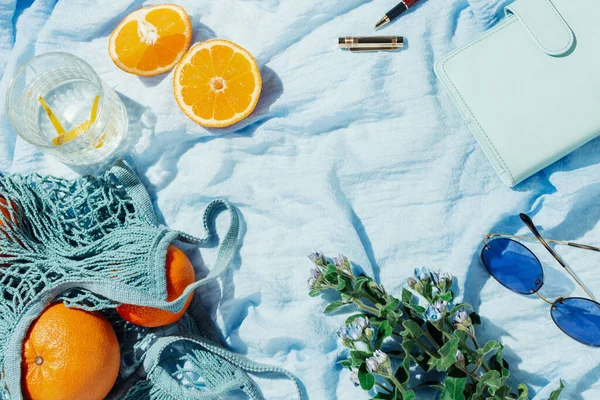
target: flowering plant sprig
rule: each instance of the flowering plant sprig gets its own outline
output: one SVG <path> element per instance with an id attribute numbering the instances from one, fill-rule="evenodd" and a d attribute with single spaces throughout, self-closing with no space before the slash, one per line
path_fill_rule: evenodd
<path id="1" fill-rule="evenodd" d="M 360 313 L 351 315 L 337 333 L 344 346 L 349 349 L 348 358 L 340 361 L 341 365 L 350 370 L 350 378 L 353 383 L 365 390 L 374 392 L 374 399 L 401 400 L 414 400 L 418 389 L 429 387 L 440 390 L 442 400 L 529 400 L 527 386 L 519 384 L 516 390 L 508 385 L 509 365 L 503 357 L 503 345 L 494 339 L 481 346 L 476 339 L 475 326 L 481 323 L 480 318 L 468 303 L 452 304 L 453 294 L 451 290 L 454 279 L 450 273 L 430 272 L 427 268 L 415 269 L 414 275 L 407 280 L 408 288 L 403 288 L 400 299 L 386 292 L 385 288 L 366 275 L 354 275 L 350 261 L 343 255 L 331 259 L 317 251 L 309 256 L 314 265 L 307 283 L 310 290 L 309 295 L 315 297 L 328 290 L 338 291 L 341 297 L 328 305 L 323 312 L 330 313 L 347 306 L 355 306 Z M 410 386 L 411 374 L 433 371 L 446 372 L 442 382 L 429 382 Z M 562 380 L 558 389 L 551 393 L 549 400 L 557 400 L 563 389 Z"/>

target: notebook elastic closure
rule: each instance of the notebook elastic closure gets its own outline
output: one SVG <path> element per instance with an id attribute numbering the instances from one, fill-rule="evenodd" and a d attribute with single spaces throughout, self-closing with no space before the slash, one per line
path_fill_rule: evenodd
<path id="1" fill-rule="evenodd" d="M 536 43 L 546 54 L 553 56 L 562 56 L 568 53 L 572 48 L 575 42 L 572 30 L 550 0 L 528 0 L 526 1 L 518 1 L 506 7 L 504 12 L 508 15 L 513 15 L 520 20 L 520 21 Z"/>

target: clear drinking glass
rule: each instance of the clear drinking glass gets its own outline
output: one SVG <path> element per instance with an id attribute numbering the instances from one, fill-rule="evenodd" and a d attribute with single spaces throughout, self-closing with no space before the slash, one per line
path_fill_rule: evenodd
<path id="1" fill-rule="evenodd" d="M 56 157 L 66 164 L 77 166 L 91 165 L 104 161 L 118 150 L 127 132 L 128 122 L 126 108 L 117 94 L 101 80 L 92 67 L 81 59 L 71 54 L 59 52 L 51 52 L 36 56 L 22 65 L 12 78 L 7 91 L 7 112 L 12 126 L 18 135 L 31 144 Z M 60 144 L 52 143 L 59 135 L 57 128 L 42 105 L 43 101 L 49 107 L 63 129 L 62 133 L 72 131 L 77 133 L 73 139 Z M 98 97 L 94 119 L 92 110 L 97 95 Z"/>

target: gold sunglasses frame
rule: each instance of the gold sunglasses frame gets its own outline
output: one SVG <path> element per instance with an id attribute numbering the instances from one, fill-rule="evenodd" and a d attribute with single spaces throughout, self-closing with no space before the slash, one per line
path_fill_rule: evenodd
<path id="1" fill-rule="evenodd" d="M 548 242 L 560 245 L 564 245 L 586 250 L 600 252 L 600 248 L 562 240 L 544 239 L 540 234 L 530 217 L 525 214 L 520 214 L 521 219 L 534 235 L 534 237 L 528 236 L 493 233 L 488 234 L 483 240 L 485 250 L 489 250 L 488 242 L 495 237 L 501 237 L 536 242 L 540 242 L 566 271 L 588 296 L 592 301 L 596 302 L 595 296 L 590 292 L 583 283 L 575 274 L 562 258 L 555 252 Z M 532 290 L 531 294 L 535 293 L 542 300 L 551 305 L 554 310 L 554 304 L 564 298 L 563 296 L 558 297 L 553 301 L 549 300 L 537 291 Z"/>

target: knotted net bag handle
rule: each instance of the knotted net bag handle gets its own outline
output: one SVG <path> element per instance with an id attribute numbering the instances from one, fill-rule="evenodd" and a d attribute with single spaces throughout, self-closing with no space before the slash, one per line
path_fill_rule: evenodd
<path id="1" fill-rule="evenodd" d="M 209 224 L 214 218 L 218 210 L 224 207 L 228 212 L 230 219 L 228 230 L 220 245 L 215 263 L 208 275 L 188 286 L 180 297 L 172 301 L 159 301 L 151 305 L 172 312 L 178 312 L 184 305 L 190 293 L 196 289 L 218 277 L 227 269 L 235 255 L 237 246 L 240 226 L 239 215 L 236 208 L 225 199 L 215 199 L 206 207 L 203 217 L 203 227 L 205 235 L 202 239 L 180 231 L 173 231 L 166 235 L 163 245 L 165 249 L 169 242 L 176 239 L 190 244 L 201 245 L 205 244 L 216 236 Z M 161 226 L 156 215 L 147 191 L 137 175 L 123 159 L 117 161 L 109 171 L 123 185 L 138 209 L 145 217 L 148 222 L 156 226 Z"/>
<path id="2" fill-rule="evenodd" d="M 226 394 L 233 389 L 243 390 L 252 400 L 260 400 L 264 399 L 260 390 L 252 380 L 244 373 L 278 373 L 283 375 L 293 382 L 299 399 L 302 399 L 300 384 L 297 378 L 285 369 L 251 361 L 245 357 L 234 353 L 208 340 L 192 335 L 175 336 L 159 338 L 150 348 L 146 354 L 143 364 L 148 379 L 156 386 L 174 398 L 182 398 L 193 400 L 213 399 Z M 203 392 L 181 386 L 171 375 L 160 366 L 161 355 L 171 345 L 178 342 L 185 342 L 199 346 L 204 350 L 218 356 L 243 372 L 234 376 L 238 379 L 232 379 L 213 391 Z"/>

